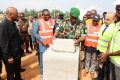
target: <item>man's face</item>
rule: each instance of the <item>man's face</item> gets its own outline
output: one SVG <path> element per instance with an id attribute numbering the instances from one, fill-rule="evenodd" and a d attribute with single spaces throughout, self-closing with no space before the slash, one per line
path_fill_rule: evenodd
<path id="1" fill-rule="evenodd" d="M 18 12 L 19 11 L 15 10 L 11 13 L 11 17 L 13 21 L 17 21 L 18 17 Z"/>
<path id="2" fill-rule="evenodd" d="M 116 8 L 116 16 L 119 17 L 120 17 L 120 5 L 117 5 Z"/>
<path id="3" fill-rule="evenodd" d="M 23 14 L 22 13 L 20 17 L 23 21 L 25 19 L 25 15 Z"/>
<path id="4" fill-rule="evenodd" d="M 77 19 L 77 18 L 70 15 L 70 20 L 72 25 L 74 25 L 76 23 Z"/>
<path id="5" fill-rule="evenodd" d="M 104 23 L 107 25 L 112 24 L 110 23 L 114 22 L 115 19 L 114 16 L 112 16 L 106 15 L 104 19 Z"/>
<path id="6" fill-rule="evenodd" d="M 86 18 L 89 19 L 91 18 L 91 14 L 89 12 L 87 15 L 86 13 Z"/>
<path id="7" fill-rule="evenodd" d="M 97 26 L 99 24 L 99 20 L 93 20 L 92 22 L 93 26 Z"/>
<path id="8" fill-rule="evenodd" d="M 93 9 L 93 11 L 91 11 L 91 17 L 93 17 L 97 14 L 96 13 Z"/>
<path id="9" fill-rule="evenodd" d="M 48 21 L 50 17 L 50 13 L 47 11 L 46 10 L 43 14 L 43 17 L 45 21 Z"/>
<path id="10" fill-rule="evenodd" d="M 32 23 L 33 19 L 31 16 L 29 19 Z"/>

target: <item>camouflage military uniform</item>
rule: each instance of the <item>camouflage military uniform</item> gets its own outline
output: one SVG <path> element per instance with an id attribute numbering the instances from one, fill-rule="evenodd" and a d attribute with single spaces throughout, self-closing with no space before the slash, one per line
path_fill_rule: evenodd
<path id="1" fill-rule="evenodd" d="M 28 28 L 29 24 L 27 20 L 25 19 L 24 21 L 20 20 L 19 22 L 18 20 L 18 26 L 20 33 L 24 34 L 28 34 Z"/>
<path id="2" fill-rule="evenodd" d="M 28 23 L 29 24 L 27 20 L 25 19 L 24 21 L 20 20 L 22 21 L 18 21 L 18 28 L 20 32 L 21 37 L 24 43 L 26 50 L 26 52 L 29 52 L 28 48 L 29 46 L 29 42 L 28 29 L 28 25 L 29 27 Z"/>
<path id="3" fill-rule="evenodd" d="M 87 29 L 83 26 L 85 25 L 80 25 L 76 23 L 75 25 L 71 25 L 70 22 L 71 21 L 67 21 L 63 22 L 57 29 L 58 34 L 59 32 L 58 38 L 62 38 L 71 39 L 77 39 L 82 36 L 82 35 L 87 34 Z"/>

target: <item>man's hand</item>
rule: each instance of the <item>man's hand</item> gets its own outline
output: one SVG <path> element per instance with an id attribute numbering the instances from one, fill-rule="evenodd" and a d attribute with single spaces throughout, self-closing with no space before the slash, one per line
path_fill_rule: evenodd
<path id="1" fill-rule="evenodd" d="M 76 46 L 80 45 L 79 44 L 78 40 L 74 39 L 75 43 L 73 44 Z"/>
<path id="2" fill-rule="evenodd" d="M 107 53 L 101 53 L 99 56 L 99 61 L 102 63 L 104 63 L 109 56 L 109 54 Z"/>
<path id="3" fill-rule="evenodd" d="M 48 44 L 44 45 L 47 47 L 45 48 L 49 48 L 49 45 Z"/>
<path id="4" fill-rule="evenodd" d="M 14 63 L 14 59 L 13 58 L 9 58 L 11 59 L 8 59 L 8 63 L 10 64 Z"/>
<path id="5" fill-rule="evenodd" d="M 46 46 L 47 49 L 49 46 L 49 44 L 47 42 L 43 41 L 43 45 Z"/>

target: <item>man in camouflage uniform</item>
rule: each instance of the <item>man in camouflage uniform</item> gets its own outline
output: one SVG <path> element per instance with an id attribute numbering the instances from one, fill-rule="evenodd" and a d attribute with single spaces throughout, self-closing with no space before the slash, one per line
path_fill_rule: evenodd
<path id="1" fill-rule="evenodd" d="M 29 41 L 28 28 L 29 24 L 27 19 L 25 19 L 25 15 L 26 14 L 22 13 L 20 14 L 20 18 L 18 22 L 18 28 L 20 32 L 20 34 L 24 43 L 25 48 L 26 50 L 25 49 L 26 53 L 32 53 L 28 50 L 29 46 Z"/>
<path id="2" fill-rule="evenodd" d="M 70 20 L 65 19 L 65 21 L 60 25 L 62 26 L 59 26 L 56 30 L 55 36 L 58 38 L 73 39 L 75 40 L 75 45 L 79 45 L 77 44 L 79 43 L 85 39 L 85 37 L 84 37 L 87 33 L 87 28 L 84 26 L 83 21 L 82 23 L 79 19 L 80 12 L 79 9 L 75 8 L 71 8 L 70 13 L 70 19 L 69 17 Z"/>
<path id="3" fill-rule="evenodd" d="M 85 29 L 86 30 L 83 26 L 81 28 L 80 23 L 79 17 L 80 13 L 80 12 L 78 8 L 71 8 L 70 13 L 70 20 L 66 19 L 65 20 L 61 25 L 60 23 L 60 25 L 56 30 L 55 36 L 58 38 L 74 39 L 79 39 L 80 38 L 82 34 L 86 34 L 85 31 L 86 33 Z"/>

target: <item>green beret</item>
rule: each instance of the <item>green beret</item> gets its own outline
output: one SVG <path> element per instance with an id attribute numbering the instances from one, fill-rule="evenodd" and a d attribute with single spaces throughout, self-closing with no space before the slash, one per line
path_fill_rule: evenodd
<path id="1" fill-rule="evenodd" d="M 75 17 L 79 17 L 80 13 L 80 10 L 78 8 L 72 7 L 74 8 L 71 8 L 70 12 L 71 16 Z"/>

